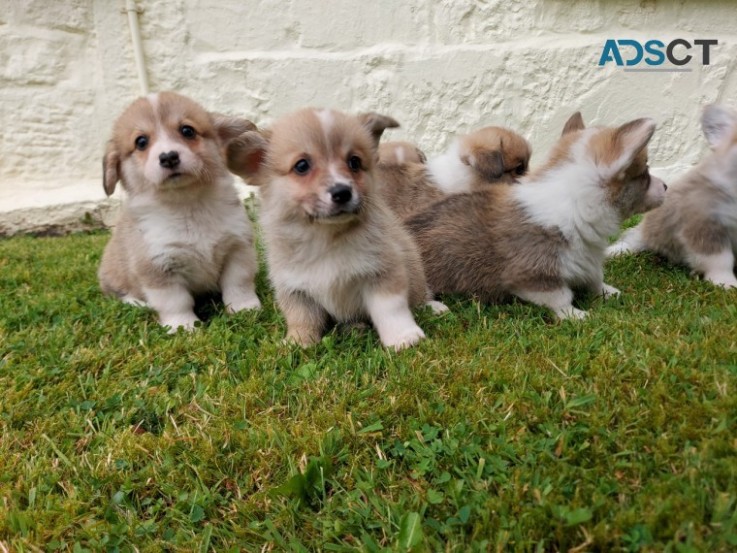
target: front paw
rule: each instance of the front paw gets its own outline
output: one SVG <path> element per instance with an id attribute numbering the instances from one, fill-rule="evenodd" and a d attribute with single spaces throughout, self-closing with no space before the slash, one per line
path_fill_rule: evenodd
<path id="1" fill-rule="evenodd" d="M 414 326 L 399 332 L 389 338 L 381 341 L 384 346 L 394 348 L 396 352 L 419 343 L 425 336 L 424 332 L 416 324 Z"/>
<path id="2" fill-rule="evenodd" d="M 251 293 L 241 292 L 243 293 L 231 294 L 223 298 L 226 305 L 226 312 L 231 313 L 235 313 L 246 310 L 257 310 L 261 308 L 261 302 L 255 293 Z"/>
<path id="3" fill-rule="evenodd" d="M 556 316 L 561 320 L 578 320 L 585 319 L 588 314 L 586 311 L 580 310 L 572 306 L 568 307 L 562 308 L 555 310 Z"/>
<path id="4" fill-rule="evenodd" d="M 320 341 L 321 336 L 317 333 L 308 330 L 292 329 L 288 329 L 287 334 L 283 341 L 284 344 L 296 344 L 301 347 L 304 348 L 314 345 Z"/>
<path id="5" fill-rule="evenodd" d="M 443 303 L 435 300 L 430 300 L 424 304 L 431 309 L 433 314 L 438 315 L 448 312 L 449 308 Z"/>
<path id="6" fill-rule="evenodd" d="M 200 320 L 194 313 L 189 314 L 160 316 L 160 324 L 164 327 L 166 327 L 169 334 L 175 334 L 180 329 L 190 332 L 195 329 L 195 323 Z"/>
<path id="7" fill-rule="evenodd" d="M 621 291 L 618 289 L 605 283 L 602 283 L 599 293 L 602 297 L 607 298 L 616 297 L 620 295 Z"/>

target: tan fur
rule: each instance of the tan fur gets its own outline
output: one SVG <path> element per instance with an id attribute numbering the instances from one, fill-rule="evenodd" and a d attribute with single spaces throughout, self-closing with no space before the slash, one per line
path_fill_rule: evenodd
<path id="1" fill-rule="evenodd" d="M 318 341 L 329 321 L 346 322 L 370 319 L 375 325 L 384 344 L 398 349 L 413 344 L 424 336 L 412 319 L 409 308 L 421 305 L 429 298 L 421 262 L 414 242 L 376 190 L 376 149 L 382 125 L 393 122 L 374 113 L 355 117 L 331 110 L 305 109 L 279 119 L 266 134 L 247 133 L 239 140 L 241 145 L 250 145 L 250 150 L 230 159 L 230 166 L 238 173 L 261 185 L 261 218 L 270 274 L 279 306 L 287 321 L 287 338 L 305 346 Z M 388 332 L 395 319 L 379 311 L 386 297 L 398 302 L 396 331 Z M 351 200 L 337 204 L 332 198 L 336 187 L 350 188 Z M 360 160 L 360 170 L 352 169 L 349 162 L 355 157 Z M 306 160 L 309 168 L 301 173 Z"/>
<path id="2" fill-rule="evenodd" d="M 472 167 L 476 173 L 472 185 L 472 190 L 482 188 L 491 183 L 514 183 L 528 172 L 531 149 L 529 144 L 522 136 L 511 130 L 503 127 L 489 126 L 474 131 L 459 138 L 461 158 L 463 162 Z"/>
<path id="3" fill-rule="evenodd" d="M 432 204 L 445 198 L 446 194 L 432 184 L 425 165 L 418 163 L 389 163 L 379 162 L 377 169 L 380 193 L 394 213 L 401 219 L 405 218 L 424 209 Z"/>
<path id="4" fill-rule="evenodd" d="M 251 228 L 225 165 L 225 148 L 234 137 L 256 127 L 248 121 L 209 113 L 192 100 L 169 91 L 134 101 L 116 121 L 103 161 L 104 189 L 111 195 L 119 179 L 128 194 L 112 236 L 105 249 L 99 271 L 100 284 L 103 292 L 133 303 L 146 303 L 157 311 L 162 324 L 174 330 L 178 327 L 191 328 L 197 319 L 192 310 L 194 294 L 220 290 L 230 311 L 259 306 L 253 283 L 257 266 Z M 161 144 L 179 155 L 179 163 L 172 168 L 163 168 L 158 157 Z M 137 137 L 147 137 L 149 146 L 142 150 L 135 147 Z M 186 139 L 181 130 L 185 124 L 192 127 L 197 135 Z"/>
<path id="5" fill-rule="evenodd" d="M 402 165 L 406 163 L 411 163 L 424 164 L 427 160 L 426 154 L 415 145 L 409 142 L 401 141 L 382 142 L 378 148 L 379 162 L 388 165 Z"/>
<path id="6" fill-rule="evenodd" d="M 500 185 L 469 193 L 450 196 L 408 219 L 406 223 L 419 245 L 429 286 L 436 293 L 462 293 L 476 296 L 487 302 L 496 302 L 514 296 L 550 307 L 562 318 L 584 316 L 583 312 L 572 307 L 572 289 L 585 288 L 597 294 L 610 295 L 619 292 L 603 282 L 603 258 L 608 236 L 625 216 L 649 208 L 650 177 L 641 175 L 641 163 L 646 161 L 645 146 L 655 125 L 648 121 L 640 120 L 634 125 L 640 133 L 630 133 L 627 125 L 613 129 L 570 130 L 559 139 L 543 169 L 524 179 L 517 185 Z M 608 144 L 620 153 L 620 157 L 606 163 L 594 160 L 603 157 L 602 144 Z M 578 155 L 595 161 L 598 170 L 592 174 L 587 161 L 578 170 Z M 571 212 L 582 208 L 580 215 Z M 571 201 L 567 195 L 580 199 Z"/>

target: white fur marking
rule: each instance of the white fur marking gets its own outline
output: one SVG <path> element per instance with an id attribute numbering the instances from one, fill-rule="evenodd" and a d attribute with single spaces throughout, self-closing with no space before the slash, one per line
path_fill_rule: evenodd
<path id="1" fill-rule="evenodd" d="M 460 143 L 456 138 L 451 144 L 447 151 L 427 161 L 427 168 L 432 177 L 432 179 L 438 188 L 447 194 L 470 192 L 473 179 L 473 172 L 472 168 L 461 160 Z"/>
<path id="2" fill-rule="evenodd" d="M 333 112 L 329 109 L 323 109 L 321 110 L 317 110 L 315 113 L 318 118 L 320 122 L 326 137 L 328 137 L 330 133 L 335 120 Z"/>
<path id="3" fill-rule="evenodd" d="M 705 279 L 715 284 L 728 288 L 732 288 L 737 287 L 737 278 L 735 278 L 734 269 L 735 258 L 731 249 L 726 249 L 719 253 L 711 255 L 706 255 L 690 252 L 688 256 L 690 264 L 696 271 L 702 273 Z"/>
<path id="4" fill-rule="evenodd" d="M 628 253 L 634 253 L 646 250 L 645 249 L 644 237 L 641 224 L 638 224 L 636 227 L 626 230 L 618 240 L 618 241 L 607 248 L 606 253 L 606 257 L 612 257 Z"/>
<path id="5" fill-rule="evenodd" d="M 194 299 L 186 288 L 179 284 L 174 284 L 165 288 L 145 288 L 144 291 L 148 304 L 158 313 L 161 326 L 169 327 L 169 332 L 174 333 L 179 327 L 189 331 L 194 329 L 194 323 L 199 320 L 193 311 Z"/>
<path id="6" fill-rule="evenodd" d="M 549 291 L 533 291 L 519 290 L 514 292 L 514 294 L 524 300 L 534 304 L 550 308 L 559 319 L 582 319 L 588 316 L 586 312 L 575 308 L 572 304 L 573 294 L 569 288 L 559 288 L 561 289 Z"/>

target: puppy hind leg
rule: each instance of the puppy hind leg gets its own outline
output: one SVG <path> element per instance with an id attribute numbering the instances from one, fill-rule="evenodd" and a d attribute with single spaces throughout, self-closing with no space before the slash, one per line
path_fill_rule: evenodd
<path id="1" fill-rule="evenodd" d="M 698 272 L 703 274 L 705 279 L 717 285 L 727 288 L 733 288 L 737 287 L 737 279 L 734 272 L 735 256 L 730 248 L 725 248 L 721 252 L 714 254 L 699 254 L 691 253 L 689 256 L 689 261 L 692 267 Z"/>
<path id="2" fill-rule="evenodd" d="M 586 312 L 575 308 L 572 304 L 573 298 L 573 293 L 569 287 L 562 287 L 560 288 L 546 291 L 532 290 L 517 290 L 513 294 L 525 301 L 550 308 L 559 319 L 582 319 L 588 316 Z"/>
<path id="3" fill-rule="evenodd" d="M 434 296 L 428 287 L 426 294 L 425 306 L 430 308 L 434 315 L 439 315 L 448 312 L 449 308 L 443 303 L 434 299 Z"/>
<path id="4" fill-rule="evenodd" d="M 232 251 L 226 260 L 220 278 L 219 284 L 226 309 L 229 313 L 235 313 L 244 310 L 261 308 L 261 304 L 255 290 L 255 279 L 257 268 L 257 263 L 255 253 L 247 244 L 241 244 Z"/>

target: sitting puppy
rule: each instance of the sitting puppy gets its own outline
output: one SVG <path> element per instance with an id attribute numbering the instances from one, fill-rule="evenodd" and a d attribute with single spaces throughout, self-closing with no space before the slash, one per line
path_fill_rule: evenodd
<path id="1" fill-rule="evenodd" d="M 686 265 L 712 283 L 729 288 L 737 287 L 734 270 L 737 239 L 737 112 L 721 106 L 711 105 L 704 109 L 702 117 L 702 128 L 712 150 L 711 154 L 671 187 L 662 206 L 645 215 L 640 224 L 626 232 L 619 241 L 608 249 L 608 255 L 648 250 L 664 256 L 674 263 Z"/>
<path id="2" fill-rule="evenodd" d="M 247 132 L 230 146 L 228 159 L 231 170 L 261 188 L 260 222 L 262 227 L 270 273 L 279 306 L 287 321 L 287 338 L 305 346 L 319 341 L 330 319 L 340 323 L 371 319 L 383 345 L 399 349 L 415 344 L 425 337 L 409 310 L 426 302 L 429 296 L 419 255 L 412 239 L 376 192 L 375 170 L 379 135 L 393 120 L 374 114 L 357 117 L 332 110 L 304 109 L 279 120 L 265 133 Z M 439 311 L 447 308 L 434 301 L 431 305 Z"/>
<path id="3" fill-rule="evenodd" d="M 477 295 L 482 301 L 498 301 L 511 295 L 552 309 L 559 318 L 582 318 L 586 313 L 573 307 L 573 288 L 583 287 L 605 297 L 619 292 L 603 282 L 603 262 L 608 237 L 618 229 L 621 221 L 632 214 L 654 208 L 662 202 L 666 186 L 648 172 L 646 147 L 656 127 L 651 119 L 638 119 L 616 128 L 584 128 L 578 113 L 566 132 L 556 145 L 546 165 L 517 185 L 501 185 L 470 193 L 450 196 L 408 220 L 406 224 L 418 241 L 431 290 L 438 293 L 455 292 Z"/>
<path id="4" fill-rule="evenodd" d="M 209 113 L 191 99 L 172 92 L 163 92 L 135 100 L 117 120 L 103 160 L 103 187 L 108 196 L 112 194 L 119 179 L 128 195 L 117 224 L 105 249 L 99 271 L 100 284 L 104 293 L 116 296 L 126 302 L 151 306 L 158 314 L 160 323 L 174 331 L 178 328 L 192 329 L 198 319 L 193 310 L 194 294 L 221 291 L 227 310 L 231 312 L 261 307 L 253 286 L 257 264 L 250 223 L 238 197 L 225 161 L 225 148 L 233 138 L 256 127 L 248 121 Z"/>
<path id="5" fill-rule="evenodd" d="M 526 140 L 512 131 L 499 127 L 485 127 L 455 140 L 446 152 L 428 161 L 426 165 L 410 161 L 399 162 L 399 156 L 381 158 L 378 170 L 382 194 L 393 211 L 402 219 L 420 211 L 451 194 L 478 190 L 495 183 L 513 183 L 527 172 L 531 150 Z"/>

